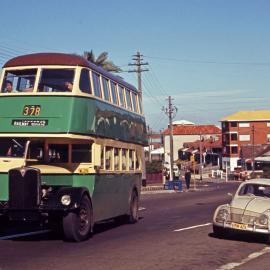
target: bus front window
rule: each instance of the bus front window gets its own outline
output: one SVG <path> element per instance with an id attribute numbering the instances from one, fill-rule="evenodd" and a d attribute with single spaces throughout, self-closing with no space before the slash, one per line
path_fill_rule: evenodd
<path id="1" fill-rule="evenodd" d="M 72 92 L 73 88 L 73 84 L 74 76 L 75 72 L 74 69 L 43 69 L 41 74 L 41 78 L 38 87 L 38 91 L 41 92 Z"/>
<path id="2" fill-rule="evenodd" d="M 24 138 L 13 138 L 15 139 L 7 138 L 1 138 L 0 141 L 0 157 L 5 158 L 9 157 L 22 158 L 24 157 L 25 149 L 27 140 Z"/>
<path id="3" fill-rule="evenodd" d="M 1 92 L 4 93 L 15 93 L 32 92 L 34 87 L 37 71 L 37 69 L 27 69 L 23 70 L 10 70 L 5 72 L 3 83 L 1 88 Z"/>

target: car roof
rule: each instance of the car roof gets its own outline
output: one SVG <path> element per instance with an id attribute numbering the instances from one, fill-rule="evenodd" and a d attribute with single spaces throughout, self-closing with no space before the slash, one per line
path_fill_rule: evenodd
<path id="1" fill-rule="evenodd" d="M 270 179 L 264 178 L 257 178 L 253 179 L 247 180 L 242 184 L 248 183 L 255 184 L 270 185 Z"/>

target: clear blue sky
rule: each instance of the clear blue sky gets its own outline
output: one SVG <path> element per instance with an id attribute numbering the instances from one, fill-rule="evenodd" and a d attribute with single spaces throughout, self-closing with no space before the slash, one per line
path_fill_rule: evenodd
<path id="1" fill-rule="evenodd" d="M 0 65 L 8 59 L 19 54 L 54 51 L 58 52 L 77 53 L 93 49 L 96 55 L 104 51 L 109 52 L 110 59 L 124 70 L 128 70 L 127 64 L 131 61 L 132 55 L 139 51 L 144 55 L 144 59 L 150 64 L 150 71 L 143 74 L 143 93 L 145 114 L 148 124 L 156 130 L 166 127 L 167 119 L 160 107 L 167 105 L 166 96 L 171 95 L 178 110 L 175 120 L 185 119 L 200 124 L 216 124 L 223 117 L 240 110 L 270 109 L 270 30 L 270 0 L 173 0 L 169 1 L 149 0 L 128 1 L 124 0 L 105 1 L 79 0 L 48 0 L 44 1 L 28 0 L 1 1 L 0 32 Z M 130 83 L 137 85 L 135 74 L 125 73 L 120 74 Z"/>

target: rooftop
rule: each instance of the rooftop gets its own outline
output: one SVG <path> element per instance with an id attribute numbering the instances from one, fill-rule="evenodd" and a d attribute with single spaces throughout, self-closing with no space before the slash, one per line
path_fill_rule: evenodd
<path id="1" fill-rule="evenodd" d="M 173 135 L 204 135 L 219 134 L 221 133 L 221 129 L 218 127 L 214 125 L 176 125 L 174 126 L 173 127 Z M 164 131 L 164 135 L 169 135 L 169 129 L 167 129 Z"/>
<path id="2" fill-rule="evenodd" d="M 257 110 L 255 111 L 240 111 L 228 116 L 221 119 L 220 121 L 270 121 L 270 110 Z"/>

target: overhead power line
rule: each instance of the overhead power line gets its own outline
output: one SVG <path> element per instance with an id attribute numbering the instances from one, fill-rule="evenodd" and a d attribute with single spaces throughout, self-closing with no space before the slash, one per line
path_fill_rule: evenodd
<path id="1" fill-rule="evenodd" d="M 171 61 L 187 63 L 192 64 L 208 64 L 227 65 L 239 65 L 258 66 L 270 66 L 270 62 L 252 62 L 246 61 L 248 62 L 234 61 L 226 61 L 210 60 L 206 60 L 188 59 L 184 59 L 170 58 L 151 56 L 144 56 L 151 59 L 156 59 L 164 61 Z"/>

